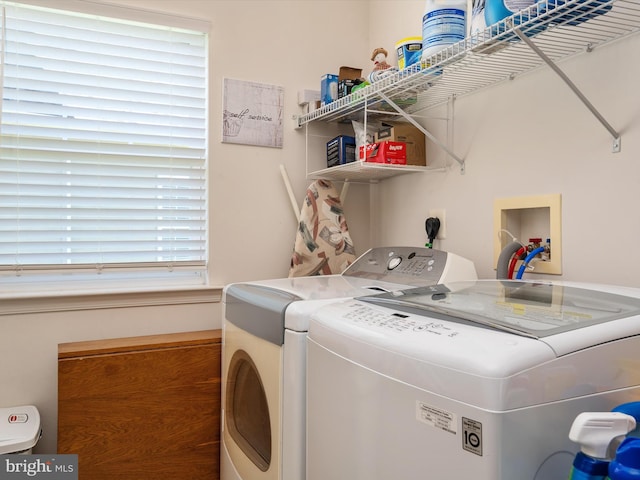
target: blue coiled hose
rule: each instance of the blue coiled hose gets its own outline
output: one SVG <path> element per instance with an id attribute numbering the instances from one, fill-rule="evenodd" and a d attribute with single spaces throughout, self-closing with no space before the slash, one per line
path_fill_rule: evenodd
<path id="1" fill-rule="evenodd" d="M 522 279 L 522 277 L 526 268 L 526 267 L 532 259 L 540 253 L 544 252 L 544 247 L 539 247 L 535 249 L 530 253 L 529 253 L 520 267 L 516 276 L 516 279 Z"/>

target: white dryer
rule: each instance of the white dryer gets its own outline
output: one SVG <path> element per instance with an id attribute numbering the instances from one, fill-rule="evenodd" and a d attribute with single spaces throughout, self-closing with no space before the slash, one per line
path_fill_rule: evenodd
<path id="1" fill-rule="evenodd" d="M 305 480 L 306 337 L 310 315 L 322 305 L 341 299 L 414 286 L 435 284 L 444 280 L 476 279 L 476 271 L 472 262 L 454 254 L 425 248 L 396 247 L 372 249 L 360 257 L 341 275 L 290 278 L 232 284 L 225 287 L 223 296 L 224 308 L 222 382 L 221 480 Z"/>
<path id="2" fill-rule="evenodd" d="M 486 480 L 559 480 L 567 478 L 578 446 L 567 438 L 573 419 L 583 411 L 607 411 L 620 404 L 640 400 L 640 290 L 591 285 L 484 280 L 411 289 L 338 302 L 323 307 L 312 315 L 308 335 L 308 432 L 307 480 L 413 480 L 421 478 L 444 478 Z"/>

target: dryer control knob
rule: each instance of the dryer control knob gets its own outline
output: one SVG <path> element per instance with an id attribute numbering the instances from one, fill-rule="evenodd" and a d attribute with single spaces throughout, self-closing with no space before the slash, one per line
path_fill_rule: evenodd
<path id="1" fill-rule="evenodd" d="M 392 270 L 396 268 L 402 261 L 402 257 L 397 256 L 390 259 L 387 265 L 388 270 Z"/>

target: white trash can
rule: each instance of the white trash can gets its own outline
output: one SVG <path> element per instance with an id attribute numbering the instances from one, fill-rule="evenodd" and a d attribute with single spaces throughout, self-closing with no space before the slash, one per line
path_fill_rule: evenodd
<path id="1" fill-rule="evenodd" d="M 39 440 L 42 432 L 39 412 L 35 406 L 29 405 L 6 408 L 0 408 L 0 454 L 31 454 L 33 448 Z"/>

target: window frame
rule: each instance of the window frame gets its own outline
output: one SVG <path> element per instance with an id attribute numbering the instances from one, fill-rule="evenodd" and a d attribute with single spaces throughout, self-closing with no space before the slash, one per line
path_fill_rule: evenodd
<path id="1" fill-rule="evenodd" d="M 58 3 L 55 10 L 67 10 L 76 13 L 108 17 L 115 19 L 174 27 L 200 31 L 205 35 L 205 83 L 206 93 L 204 99 L 206 133 L 204 140 L 205 157 L 204 162 L 205 185 L 204 190 L 205 257 L 203 262 L 185 262 L 179 263 L 167 262 L 130 264 L 125 263 L 74 265 L 70 267 L 59 268 L 55 265 L 51 268 L 42 268 L 32 265 L 0 266 L 0 282 L 3 292 L 0 297 L 5 298 L 20 298 L 25 288 L 32 295 L 36 294 L 45 298 L 65 292 L 72 296 L 78 293 L 94 295 L 101 293 L 159 291 L 208 288 L 207 269 L 209 253 L 209 217 L 208 146 L 209 106 L 208 96 L 209 82 L 209 37 L 210 23 L 203 20 L 141 9 L 77 0 L 65 0 Z M 7 5 L 34 5 L 51 9 L 50 2 L 36 0 L 0 1 L 0 7 Z M 126 270 L 131 275 L 122 275 Z"/>

